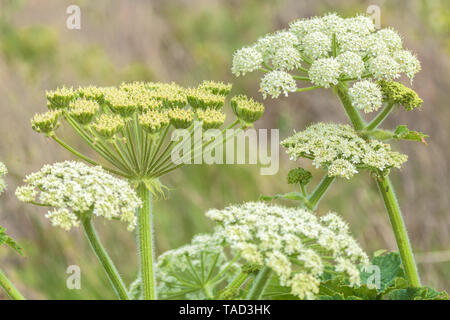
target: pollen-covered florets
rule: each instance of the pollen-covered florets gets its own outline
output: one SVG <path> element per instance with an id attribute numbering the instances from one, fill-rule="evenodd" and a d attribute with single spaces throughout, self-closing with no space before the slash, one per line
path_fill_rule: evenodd
<path id="1" fill-rule="evenodd" d="M 353 105 L 359 109 L 363 110 L 366 113 L 377 111 L 381 107 L 383 102 L 381 89 L 377 84 L 372 82 L 368 80 L 364 80 L 355 83 L 352 88 L 349 89 L 349 95 Z"/>
<path id="2" fill-rule="evenodd" d="M 407 160 L 407 156 L 391 150 L 390 145 L 374 140 L 367 141 L 362 138 L 348 125 L 344 125 L 328 123 L 317 123 L 300 132 L 295 133 L 294 135 L 286 139 L 281 143 L 283 147 L 287 148 L 287 152 L 292 160 L 296 160 L 301 157 L 312 159 L 313 163 L 316 167 L 321 167 L 328 170 L 328 176 L 337 176 L 349 179 L 361 168 L 368 169 L 380 174 L 383 174 L 393 167 L 398 168 Z"/>
<path id="3" fill-rule="evenodd" d="M 289 73 L 282 71 L 275 70 L 270 72 L 265 75 L 261 81 L 260 87 L 260 91 L 262 92 L 264 99 L 269 95 L 273 98 L 278 98 L 281 93 L 287 96 L 289 92 L 293 92 L 296 91 L 297 87 L 296 83 L 293 77 Z"/>
<path id="4" fill-rule="evenodd" d="M 240 205 L 230 206 L 222 210 L 212 209 L 205 214 L 218 223 L 215 233 L 220 235 L 226 244 L 230 245 L 233 251 L 239 252 L 245 261 L 270 267 L 278 277 L 282 285 L 291 287 L 292 293 L 303 299 L 313 299 L 318 290 L 321 275 L 326 267 L 333 268 L 338 264 L 341 258 L 346 260 L 355 265 L 368 263 L 367 256 L 344 227 L 345 222 L 332 212 L 321 219 L 304 209 L 278 206 L 270 206 L 264 203 L 255 203 L 251 202 Z M 350 276 L 352 280 L 351 285 L 359 284 L 359 277 L 354 275 L 353 270 Z M 300 280 L 305 277 L 311 280 L 306 283 Z"/>
<path id="5" fill-rule="evenodd" d="M 136 224 L 135 210 L 141 206 L 141 201 L 128 183 L 109 174 L 100 167 L 91 167 L 79 162 L 67 161 L 44 166 L 40 171 L 31 174 L 24 180 L 27 184 L 17 189 L 16 194 L 19 200 L 27 202 L 37 201 L 43 205 L 55 208 L 45 216 L 54 224 L 66 230 L 78 225 L 83 215 L 90 214 L 104 217 L 109 220 L 115 218 L 128 223 L 128 230 L 133 230 Z"/>
<path id="6" fill-rule="evenodd" d="M 6 184 L 3 178 L 8 172 L 7 168 L 1 161 L 0 164 L 0 194 L 3 193 L 6 188 Z"/>

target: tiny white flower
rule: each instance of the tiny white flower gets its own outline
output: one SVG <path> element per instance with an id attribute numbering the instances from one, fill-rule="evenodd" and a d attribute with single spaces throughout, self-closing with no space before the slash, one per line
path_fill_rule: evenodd
<path id="1" fill-rule="evenodd" d="M 308 73 L 310 79 L 313 84 L 327 88 L 331 85 L 335 85 L 338 83 L 338 79 L 341 73 L 341 65 L 336 59 L 332 58 L 325 58 L 319 59 L 314 61 L 310 68 Z"/>
<path id="2" fill-rule="evenodd" d="M 400 36 L 396 31 L 391 28 L 386 28 L 380 30 L 376 32 L 376 36 L 383 40 L 389 49 L 389 50 L 394 51 L 398 50 L 402 48 L 402 40 Z"/>
<path id="3" fill-rule="evenodd" d="M 278 50 L 277 51 L 272 59 L 272 63 L 275 68 L 279 70 L 292 70 L 297 68 L 301 66 L 301 60 L 302 62 L 301 56 L 299 52 L 296 48 L 292 47 L 283 47 Z"/>
<path id="4" fill-rule="evenodd" d="M 288 97 L 288 93 L 296 91 L 297 87 L 296 83 L 293 77 L 289 73 L 282 71 L 276 70 L 268 73 L 261 79 L 260 89 L 263 95 L 264 99 L 269 95 L 273 98 L 278 98 L 281 93 Z"/>
<path id="5" fill-rule="evenodd" d="M 336 59 L 340 66 L 342 73 L 343 74 L 351 78 L 360 78 L 363 73 L 365 69 L 365 65 L 361 57 L 357 54 L 353 52 L 347 51 L 337 56 Z"/>
<path id="6" fill-rule="evenodd" d="M 237 76 L 244 75 L 249 72 L 252 72 L 259 69 L 263 61 L 262 55 L 255 48 L 249 47 L 245 47 L 240 49 L 235 52 L 233 56 L 232 69 L 232 73 Z"/>
<path id="7" fill-rule="evenodd" d="M 403 72 L 410 78 L 411 82 L 412 82 L 415 75 L 417 73 L 421 70 L 421 66 L 419 61 L 416 56 L 413 55 L 410 51 L 406 50 L 399 50 L 394 53 L 394 58 L 396 62 L 400 65 L 401 72 Z"/>
<path id="8" fill-rule="evenodd" d="M 331 38 L 327 35 L 321 32 L 315 32 L 306 35 L 302 41 L 302 47 L 306 55 L 313 59 L 323 58 L 328 56 L 331 49 L 332 43 Z"/>
<path id="9" fill-rule="evenodd" d="M 377 111 L 382 105 L 382 93 L 380 88 L 377 84 L 372 82 L 368 80 L 364 80 L 355 83 L 349 90 L 349 95 L 353 105 L 359 109 L 363 110 L 366 113 Z"/>
<path id="10" fill-rule="evenodd" d="M 391 56 L 387 55 L 381 55 L 369 60 L 369 72 L 372 73 L 375 79 L 384 79 L 391 80 L 400 77 L 401 70 L 400 66 Z"/>

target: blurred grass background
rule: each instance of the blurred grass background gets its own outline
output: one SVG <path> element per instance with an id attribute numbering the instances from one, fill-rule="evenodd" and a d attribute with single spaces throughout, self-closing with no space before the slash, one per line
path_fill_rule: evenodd
<path id="1" fill-rule="evenodd" d="M 18 203 L 13 192 L 25 175 L 40 168 L 44 164 L 74 158 L 54 143 L 31 130 L 29 120 L 33 114 L 45 110 L 45 90 L 62 85 L 116 85 L 123 81 L 145 80 L 176 81 L 184 85 L 193 85 L 205 79 L 233 82 L 233 94 L 242 92 L 261 100 L 258 90 L 259 74 L 235 79 L 230 73 L 232 52 L 268 32 L 287 27 L 289 21 L 333 11 L 346 15 L 364 12 L 370 4 L 380 5 L 382 26 L 393 26 L 403 35 L 406 46 L 417 53 L 422 63 L 423 71 L 417 75 L 413 85 L 425 102 L 421 111 L 408 113 L 399 110 L 386 125 L 394 128 L 398 124 L 408 124 L 409 128 L 430 134 L 428 147 L 418 143 L 400 143 L 395 146 L 410 156 L 409 160 L 401 171 L 393 171 L 392 175 L 417 257 L 423 282 L 436 288 L 450 290 L 450 217 L 449 108 L 450 94 L 449 65 L 450 43 L 450 5 L 445 0 L 375 1 L 276 0 L 268 1 L 246 0 L 138 0 L 122 1 L 0 0 L 0 137 L 0 158 L 9 168 L 7 192 L 0 198 L 0 223 L 24 246 L 26 258 L 18 257 L 5 248 L 0 249 L 0 265 L 27 297 L 38 299 L 104 299 L 113 298 L 108 282 L 79 229 L 68 233 L 51 227 L 43 216 L 45 211 Z M 210 230 L 212 225 L 202 214 L 209 208 L 257 199 L 260 194 L 284 193 L 292 190 L 285 182 L 286 172 L 297 164 L 289 161 L 280 148 L 282 155 L 279 174 L 272 176 L 260 176 L 257 166 L 188 166 L 166 177 L 163 182 L 171 188 L 168 200 L 160 200 L 155 204 L 157 253 L 176 247 L 189 241 L 193 234 Z M 387 216 L 374 184 L 366 174 L 361 174 L 350 181 L 337 181 L 319 208 L 320 215 L 332 209 L 345 216 L 363 247 L 369 252 L 382 248 L 395 250 L 396 246 Z M 280 128 L 281 139 L 311 122 L 324 121 L 346 122 L 346 118 L 335 97 L 328 91 L 314 91 L 265 102 L 266 112 L 256 128 Z M 97 222 L 103 240 L 127 283 L 136 277 L 135 238 L 119 222 Z M 82 274 L 82 290 L 70 290 L 66 288 L 67 267 L 73 264 L 80 265 Z M 81 30 L 67 30 L 66 25 L 66 7 L 75 3 L 81 7 Z M 66 138 L 80 149 L 89 152 L 76 136 L 67 131 Z M 319 177 L 323 172 L 310 168 Z"/>

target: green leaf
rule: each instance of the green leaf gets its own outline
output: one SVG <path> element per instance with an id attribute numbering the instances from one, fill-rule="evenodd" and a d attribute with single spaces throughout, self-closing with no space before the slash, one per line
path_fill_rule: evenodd
<path id="1" fill-rule="evenodd" d="M 321 283 L 320 288 L 319 295 L 319 299 L 324 300 L 328 300 L 333 299 L 337 297 L 339 301 L 340 300 L 376 300 L 380 298 L 379 293 L 376 288 L 371 288 L 364 284 L 360 286 L 349 286 L 344 276 L 338 276 L 331 279 L 325 281 Z"/>
<path id="2" fill-rule="evenodd" d="M 378 267 L 380 272 L 380 288 L 377 289 L 382 293 L 389 287 L 393 286 L 395 287 L 397 277 L 403 277 L 404 273 L 403 272 L 401 263 L 401 259 L 398 253 L 394 252 L 391 252 L 386 254 L 382 255 L 375 256 L 371 261 L 370 265 Z M 370 269 L 361 270 L 361 283 L 366 284 L 372 277 L 376 271 L 372 272 L 366 272 Z"/>
<path id="3" fill-rule="evenodd" d="M 300 299 L 292 294 L 291 293 L 291 288 L 289 287 L 283 286 L 280 284 L 279 277 L 275 275 L 273 275 L 266 286 L 262 295 L 262 299 L 269 300 L 298 300 Z"/>
<path id="4" fill-rule="evenodd" d="M 15 240 L 10 237 L 6 234 L 6 229 L 0 226 L 0 246 L 4 244 L 8 246 L 18 253 L 23 256 L 22 249 L 15 241 Z"/>
<path id="5" fill-rule="evenodd" d="M 444 291 L 439 292 L 432 288 L 424 286 L 425 287 L 415 288 L 410 287 L 405 289 L 399 289 L 393 290 L 389 295 L 390 300 L 448 300 L 449 298 L 448 293 Z"/>
<path id="6" fill-rule="evenodd" d="M 399 125 L 394 132 L 394 138 L 396 139 L 418 141 L 424 143 L 426 146 L 427 144 L 424 138 L 428 138 L 429 136 L 421 132 L 409 130 L 406 125 Z"/>

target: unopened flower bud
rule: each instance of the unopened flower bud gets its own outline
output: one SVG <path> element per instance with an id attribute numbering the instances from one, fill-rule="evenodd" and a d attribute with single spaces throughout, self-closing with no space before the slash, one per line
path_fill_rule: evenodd
<path id="1" fill-rule="evenodd" d="M 215 109 L 220 109 L 224 105 L 225 97 L 221 95 L 217 95 L 207 91 L 197 88 L 192 88 L 187 91 L 187 99 L 190 105 L 195 109 L 208 109 L 206 108 Z"/>
<path id="2" fill-rule="evenodd" d="M 103 114 L 94 122 L 92 126 L 97 133 L 102 136 L 108 139 L 113 137 L 117 133 L 124 127 L 124 121 L 121 116 L 117 115 L 111 115 Z"/>
<path id="3" fill-rule="evenodd" d="M 193 111 L 189 109 L 184 109 L 176 108 L 168 111 L 168 115 L 170 119 L 170 123 L 177 129 L 184 129 L 189 127 L 192 123 L 194 119 L 194 113 Z"/>
<path id="4" fill-rule="evenodd" d="M 264 106 L 260 103 L 254 100 L 243 95 L 239 95 L 231 98 L 231 106 L 236 116 L 242 121 L 246 124 L 251 124 L 260 119 L 264 112 Z"/>
<path id="5" fill-rule="evenodd" d="M 68 107 L 70 102 L 74 100 L 76 97 L 76 92 L 72 89 L 74 88 L 68 88 L 63 86 L 62 88 L 57 88 L 56 90 L 52 91 L 47 91 L 46 94 L 47 99 L 49 103 L 48 105 L 47 105 L 50 110 L 59 110 L 64 109 Z"/>
<path id="6" fill-rule="evenodd" d="M 52 110 L 54 111 L 48 111 L 44 113 L 40 114 L 36 114 L 31 121 L 31 125 L 33 130 L 39 133 L 43 133 L 48 134 L 52 133 L 57 127 L 58 125 L 58 119 L 60 112 L 56 110 Z"/>
<path id="7" fill-rule="evenodd" d="M 90 123 L 99 109 L 99 106 L 97 102 L 93 100 L 80 99 L 70 103 L 69 108 L 69 115 L 81 124 L 86 125 Z"/>
<path id="8" fill-rule="evenodd" d="M 226 115 L 220 111 L 218 110 L 212 109 L 208 109 L 204 110 L 201 109 L 197 110 L 197 116 L 199 121 L 202 121 L 202 126 L 205 130 L 213 128 L 219 128 L 224 123 Z"/>

